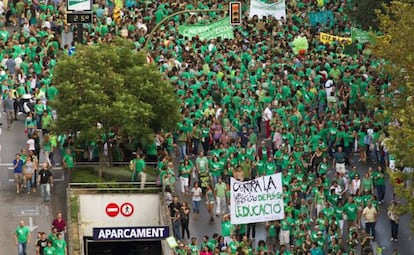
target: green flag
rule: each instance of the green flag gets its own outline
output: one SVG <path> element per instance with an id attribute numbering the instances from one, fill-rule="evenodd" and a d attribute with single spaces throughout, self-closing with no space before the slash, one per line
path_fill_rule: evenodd
<path id="1" fill-rule="evenodd" d="M 352 28 L 351 30 L 351 34 L 352 42 L 358 41 L 358 43 L 364 43 L 368 42 L 372 43 L 373 41 L 373 39 L 370 33 L 356 28 Z"/>

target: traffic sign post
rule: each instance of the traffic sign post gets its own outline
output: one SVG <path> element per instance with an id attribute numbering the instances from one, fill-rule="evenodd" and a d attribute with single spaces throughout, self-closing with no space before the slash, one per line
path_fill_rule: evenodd
<path id="1" fill-rule="evenodd" d="M 92 0 L 68 0 L 67 3 L 67 11 L 80 12 L 87 11 L 91 12 L 92 10 Z"/>
<path id="2" fill-rule="evenodd" d="M 83 24 L 85 24 L 92 23 L 93 19 L 92 8 L 92 4 L 93 4 L 92 0 L 68 0 L 67 3 L 67 9 L 66 20 L 68 24 L 77 24 L 77 39 L 78 43 L 82 43 L 83 39 Z"/>
<path id="3" fill-rule="evenodd" d="M 134 212 L 134 207 L 131 203 L 127 202 L 125 203 L 123 203 L 120 207 L 120 211 L 123 216 L 127 217 L 131 216 Z"/>
<path id="4" fill-rule="evenodd" d="M 119 213 L 120 209 L 118 205 L 119 204 L 114 203 L 110 203 L 108 204 L 107 205 L 105 211 L 108 216 L 111 217 L 116 217 Z"/>

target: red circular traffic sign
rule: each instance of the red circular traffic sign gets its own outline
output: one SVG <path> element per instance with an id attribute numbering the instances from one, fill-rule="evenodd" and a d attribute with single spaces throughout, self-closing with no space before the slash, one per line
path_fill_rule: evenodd
<path id="1" fill-rule="evenodd" d="M 134 212 L 134 207 L 131 203 L 127 202 L 125 203 L 123 203 L 120 207 L 120 211 L 123 216 L 127 217 L 131 216 Z"/>
<path id="2" fill-rule="evenodd" d="M 114 203 L 109 203 L 108 205 L 107 203 L 106 209 L 106 211 L 105 209 L 107 215 L 111 217 L 116 217 L 119 213 L 119 209 L 120 211 L 118 204 Z"/>

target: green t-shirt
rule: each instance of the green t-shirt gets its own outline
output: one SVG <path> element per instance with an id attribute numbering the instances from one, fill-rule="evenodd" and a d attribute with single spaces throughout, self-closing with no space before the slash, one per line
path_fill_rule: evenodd
<path id="1" fill-rule="evenodd" d="M 51 146 L 51 142 L 50 141 L 48 142 L 43 142 L 43 150 L 46 152 L 51 152 L 52 150 Z"/>
<path id="2" fill-rule="evenodd" d="M 30 229 L 26 226 L 22 226 L 24 227 L 18 227 L 16 230 L 17 241 L 20 243 L 26 243 L 28 241 L 28 237 L 30 233 Z"/>
<path id="3" fill-rule="evenodd" d="M 190 253 L 192 255 L 199 255 L 199 249 L 198 245 L 189 244 L 188 247 L 189 245 Z"/>
<path id="4" fill-rule="evenodd" d="M 231 222 L 227 220 L 228 221 L 222 221 L 221 225 L 222 229 L 222 236 L 227 237 L 231 236 Z"/>
<path id="5" fill-rule="evenodd" d="M 48 247 L 45 247 L 43 251 L 43 255 L 56 255 L 56 251 L 55 247 L 51 246 L 52 247 L 46 246 Z"/>
<path id="6" fill-rule="evenodd" d="M 227 187 L 225 183 L 223 182 L 219 183 L 217 183 L 215 187 L 216 196 L 220 198 L 225 198 L 225 195 Z"/>
<path id="7" fill-rule="evenodd" d="M 66 163 L 67 167 L 68 168 L 70 169 L 74 167 L 74 159 L 72 155 L 68 154 L 67 154 L 63 157 L 63 161 Z"/>
<path id="8" fill-rule="evenodd" d="M 374 184 L 377 185 L 385 185 L 385 174 L 381 172 L 381 173 L 377 171 L 373 173 L 374 180 Z"/>
<path id="9" fill-rule="evenodd" d="M 67 246 L 66 241 L 63 239 L 60 239 L 56 240 L 53 244 L 55 248 L 55 255 L 65 255 L 65 249 Z"/>
<path id="10" fill-rule="evenodd" d="M 188 178 L 190 176 L 191 170 L 191 166 L 189 165 L 185 166 L 187 165 L 183 165 L 179 167 L 180 176 L 184 178 Z"/>
<path id="11" fill-rule="evenodd" d="M 145 161 L 142 159 L 134 159 L 135 169 L 136 172 L 139 173 L 143 172 L 145 169 Z"/>
<path id="12" fill-rule="evenodd" d="M 199 171 L 202 172 L 207 172 L 208 170 L 208 161 L 207 157 L 198 157 L 196 160 L 196 165 Z"/>
<path id="13" fill-rule="evenodd" d="M 358 206 L 353 203 L 346 203 L 344 207 L 344 211 L 347 216 L 347 219 L 351 221 L 355 221 L 357 218 L 358 210 Z"/>
<path id="14" fill-rule="evenodd" d="M 373 182 L 371 178 L 364 178 L 362 181 L 362 185 L 363 191 L 371 191 L 373 186 Z"/>

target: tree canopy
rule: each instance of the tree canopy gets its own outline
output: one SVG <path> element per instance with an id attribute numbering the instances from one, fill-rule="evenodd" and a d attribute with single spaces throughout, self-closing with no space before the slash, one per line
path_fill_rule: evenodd
<path id="1" fill-rule="evenodd" d="M 134 51 L 133 43 L 122 39 L 117 39 L 110 43 L 99 43 L 95 45 L 77 46 L 75 54 L 71 56 L 62 56 L 59 60 L 56 67 L 53 82 L 60 93 L 57 98 L 50 103 L 57 110 L 58 116 L 54 129 L 58 132 L 79 132 L 92 141 L 98 141 L 112 130 L 116 130 L 119 135 L 126 137 L 133 137 L 145 142 L 152 140 L 154 132 L 174 129 L 181 116 L 179 112 L 179 102 L 173 87 L 164 79 L 155 65 L 148 65 L 145 53 Z"/>
<path id="2" fill-rule="evenodd" d="M 408 167 L 414 167 L 414 117 L 413 113 L 414 105 L 413 97 L 414 89 L 414 54 L 412 50 L 414 47 L 414 19 L 411 17 L 414 12 L 414 8 L 412 4 L 397 1 L 393 1 L 389 6 L 384 6 L 382 11 L 377 11 L 380 29 L 385 36 L 377 38 L 374 53 L 378 57 L 384 59 L 387 63 L 384 67 L 384 72 L 390 78 L 390 82 L 384 94 L 383 88 L 378 88 L 376 101 L 374 107 L 383 109 L 383 117 L 389 124 L 387 128 L 389 136 L 386 140 L 386 145 L 392 155 L 396 158 L 397 166 L 402 165 Z M 414 213 L 414 174 L 396 171 L 391 174 L 397 196 L 402 199 L 403 202 L 401 207 L 402 213 Z"/>
<path id="3" fill-rule="evenodd" d="M 359 1 L 355 1 L 355 4 L 352 5 L 351 8 L 347 8 L 347 13 L 359 26 L 365 30 L 378 30 L 378 18 L 375 12 L 377 9 L 381 9 L 383 3 L 389 3 L 389 0 L 361 0 Z"/>

